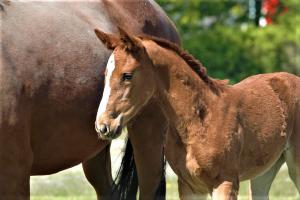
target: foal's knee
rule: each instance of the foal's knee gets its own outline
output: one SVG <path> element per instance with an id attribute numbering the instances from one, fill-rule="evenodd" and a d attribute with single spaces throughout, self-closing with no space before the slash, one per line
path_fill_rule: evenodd
<path id="1" fill-rule="evenodd" d="M 238 176 L 231 176 L 233 177 L 225 178 L 218 183 L 218 184 L 214 186 L 212 195 L 212 199 L 215 200 L 236 200 L 238 195 L 239 187 L 239 181 Z"/>

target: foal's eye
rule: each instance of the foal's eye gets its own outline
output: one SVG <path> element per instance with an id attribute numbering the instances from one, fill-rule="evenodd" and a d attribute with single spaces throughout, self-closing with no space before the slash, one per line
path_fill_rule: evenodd
<path id="1" fill-rule="evenodd" d="M 130 81 L 132 78 L 132 73 L 123 73 L 122 76 L 122 81 Z"/>

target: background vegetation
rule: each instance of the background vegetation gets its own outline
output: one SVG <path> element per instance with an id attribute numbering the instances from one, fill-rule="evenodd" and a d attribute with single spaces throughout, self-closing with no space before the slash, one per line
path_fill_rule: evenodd
<path id="1" fill-rule="evenodd" d="M 233 83 L 253 74 L 274 72 L 277 71 L 286 71 L 300 75 L 300 0 L 281 0 L 281 4 L 273 18 L 273 23 L 264 27 L 257 26 L 259 18 L 264 19 L 264 12 L 258 12 L 257 3 L 263 3 L 259 0 L 156 0 L 163 8 L 175 23 L 182 37 L 182 43 L 185 48 L 202 62 L 207 67 L 209 74 L 213 77 L 221 79 L 231 79 Z"/>

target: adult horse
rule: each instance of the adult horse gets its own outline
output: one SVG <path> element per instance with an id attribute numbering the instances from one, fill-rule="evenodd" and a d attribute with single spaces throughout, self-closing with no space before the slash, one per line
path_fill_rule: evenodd
<path id="1" fill-rule="evenodd" d="M 94 119 L 98 102 L 101 98 L 105 65 L 111 52 L 99 43 L 93 31 L 94 27 L 99 27 L 108 32 L 117 33 L 117 25 L 123 26 L 137 34 L 145 33 L 158 36 L 179 43 L 179 38 L 174 26 L 156 3 L 151 0 L 129 1 L 111 1 L 107 0 L 72 2 L 12 2 L 0 0 L 1 25 L 0 82 L 0 199 L 29 199 L 29 183 L 30 175 L 42 175 L 54 173 L 81 163 L 87 178 L 96 190 L 98 198 L 107 196 L 110 192 L 112 182 L 110 168 L 109 142 L 98 139 L 94 127 Z M 140 184 L 141 197 L 146 196 L 153 197 L 159 181 L 150 179 L 152 162 L 161 162 L 161 157 L 141 162 L 145 157 L 135 147 Z M 140 117 L 144 124 L 143 129 L 133 123 L 136 128 L 132 130 L 138 138 L 141 132 L 150 135 L 156 122 L 147 123 L 147 119 L 151 106 Z M 154 171 L 156 177 L 161 174 L 161 167 Z M 158 119 L 162 119 L 162 114 L 149 114 L 156 115 Z M 158 125 L 156 131 L 164 131 Z"/>
<path id="2" fill-rule="evenodd" d="M 119 38 L 96 29 L 96 33 L 100 40 L 107 44 L 108 49 L 115 49 L 108 62 L 104 92 L 96 120 L 97 130 L 101 137 L 108 139 L 116 138 L 123 127 L 145 106 L 151 101 L 156 101 L 159 105 L 168 121 L 169 127 L 165 140 L 166 157 L 179 179 L 179 192 L 182 199 L 195 198 L 199 199 L 208 193 L 212 194 L 213 199 L 237 199 L 240 180 L 252 179 L 252 197 L 262 199 L 268 198 L 268 192 L 271 184 L 281 165 L 286 161 L 291 178 L 300 193 L 300 77 L 286 73 L 264 74 L 250 77 L 234 86 L 229 86 L 224 82 L 212 79 L 208 76 L 204 67 L 190 55 L 182 50 L 177 46 L 165 40 L 146 36 L 136 37 L 120 29 L 121 34 Z"/>

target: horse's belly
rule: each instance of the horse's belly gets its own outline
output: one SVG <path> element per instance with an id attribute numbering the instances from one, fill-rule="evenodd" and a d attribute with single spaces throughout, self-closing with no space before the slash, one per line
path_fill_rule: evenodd
<path id="1" fill-rule="evenodd" d="M 44 116 L 36 116 L 35 119 L 32 130 L 32 138 L 31 138 L 33 154 L 34 159 L 32 169 L 32 175 L 51 174 L 76 165 L 90 158 L 103 149 L 109 142 L 98 139 L 93 125 L 93 121 L 83 113 L 76 113 L 74 110 L 73 113 L 68 112 L 60 113 L 51 112 L 45 110 L 40 112 Z"/>

